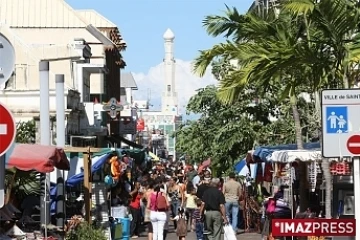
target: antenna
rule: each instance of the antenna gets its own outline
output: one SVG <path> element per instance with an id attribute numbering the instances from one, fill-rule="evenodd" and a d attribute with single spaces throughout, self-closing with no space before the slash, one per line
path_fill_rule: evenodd
<path id="1" fill-rule="evenodd" d="M 148 102 L 150 102 L 151 98 L 151 88 L 148 88 L 148 100 L 147 98 Z"/>

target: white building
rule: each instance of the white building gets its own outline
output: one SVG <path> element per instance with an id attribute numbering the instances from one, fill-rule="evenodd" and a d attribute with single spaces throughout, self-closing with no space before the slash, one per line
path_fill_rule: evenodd
<path id="1" fill-rule="evenodd" d="M 143 119 L 145 123 L 145 127 L 144 131 L 151 134 L 152 138 L 150 149 L 151 148 L 154 153 L 165 150 L 168 154 L 176 157 L 175 144 L 176 140 L 172 137 L 173 133 L 181 123 L 181 117 L 178 112 L 178 96 L 176 89 L 175 69 L 176 63 L 174 57 L 174 42 L 175 36 L 171 29 L 167 29 L 163 36 L 164 40 L 164 44 L 165 54 L 163 62 L 164 62 L 164 75 L 165 73 L 164 91 L 162 97 L 162 106 L 161 111 L 151 111 L 144 109 L 138 113 L 139 117 Z M 144 133 L 140 133 L 140 135 L 144 135 Z"/>
<path id="2" fill-rule="evenodd" d="M 83 103 L 92 101 L 92 96 L 101 95 L 107 102 L 111 96 L 120 99 L 120 71 L 125 65 L 119 52 L 127 46 L 120 36 L 117 26 L 93 10 L 73 10 L 64 0 L 0 0 L 0 31 L 8 38 L 15 48 L 16 58 L 15 70 L 12 77 L 0 89 L 0 101 L 9 107 L 13 112 L 16 121 L 27 121 L 39 116 L 39 62 L 45 60 L 50 62 L 50 75 L 49 90 L 50 115 L 55 116 L 56 109 L 55 102 L 55 74 L 65 74 L 65 98 L 67 129 L 67 134 L 76 135 L 93 133 L 107 135 L 107 129 L 96 129 L 90 124 L 95 121 L 87 117 Z M 106 63 L 117 62 L 108 67 Z M 113 51 L 117 54 L 106 54 Z M 110 58 L 109 55 L 117 55 Z"/>

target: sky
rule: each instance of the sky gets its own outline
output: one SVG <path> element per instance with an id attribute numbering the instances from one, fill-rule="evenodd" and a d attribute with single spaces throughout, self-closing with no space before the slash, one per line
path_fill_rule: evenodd
<path id="1" fill-rule="evenodd" d="M 210 48 L 215 44 L 225 40 L 221 37 L 215 38 L 207 35 L 202 25 L 202 21 L 206 15 L 221 15 L 225 9 L 225 4 L 231 7 L 236 7 L 240 12 L 245 13 L 254 0 L 85 0 L 66 0 L 67 3 L 75 9 L 93 9 L 117 25 L 123 38 L 127 44 L 126 52 L 122 53 L 127 65 L 124 71 L 128 72 L 132 72 L 137 83 L 139 90 L 134 93 L 134 98 L 138 100 L 145 100 L 149 99 L 155 110 L 159 108 L 161 100 L 161 94 L 165 87 L 162 62 L 164 54 L 164 46 L 163 35 L 168 27 L 174 32 L 175 36 L 174 54 L 177 61 L 176 70 L 176 79 L 180 110 L 184 112 L 184 107 L 191 96 L 196 93 L 196 90 L 210 84 L 216 84 L 215 80 L 209 72 L 201 79 L 193 74 L 191 63 L 197 56 L 199 51 Z"/>

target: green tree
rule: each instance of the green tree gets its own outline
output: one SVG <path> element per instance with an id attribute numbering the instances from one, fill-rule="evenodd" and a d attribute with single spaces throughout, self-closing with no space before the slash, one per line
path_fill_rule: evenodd
<path id="1" fill-rule="evenodd" d="M 200 52 L 200 56 L 195 61 L 195 71 L 201 75 L 205 72 L 206 68 L 219 58 L 235 59 L 238 63 L 238 67 L 228 73 L 220 82 L 220 99 L 226 103 L 236 102 L 239 95 L 248 86 L 255 87 L 262 98 L 268 94 L 270 88 L 276 94 L 277 102 L 289 101 L 291 107 L 297 144 L 300 150 L 303 146 L 303 130 L 309 127 L 302 125 L 299 107 L 299 94 L 306 91 L 316 99 L 317 91 L 323 87 L 347 87 L 353 83 L 352 77 L 356 76 L 354 67 L 358 62 L 359 56 L 358 37 L 359 9 L 357 1 L 337 0 L 324 0 L 320 1 L 306 0 L 289 0 L 284 2 L 274 11 L 253 11 L 243 15 L 239 14 L 236 9 L 227 7 L 227 11 L 224 16 L 211 16 L 206 18 L 204 22 L 205 27 L 209 34 L 215 36 L 223 34 L 230 40 L 224 43 L 216 45 L 211 49 Z M 331 200 L 330 191 L 327 191 L 327 199 Z M 326 181 L 330 187 L 329 175 L 327 175 Z M 302 209 L 306 208 L 306 202 L 302 203 Z M 327 215 L 331 212 L 327 204 Z M 328 174 L 325 168 L 324 173 Z"/>
<path id="2" fill-rule="evenodd" d="M 33 120 L 30 121 L 22 122 L 17 123 L 16 130 L 16 142 L 19 143 L 33 143 L 35 142 L 36 128 L 35 121 Z"/>
<path id="3" fill-rule="evenodd" d="M 226 171 L 233 168 L 235 162 L 245 155 L 249 149 L 250 150 L 257 146 L 271 145 L 293 143 L 295 138 L 294 132 L 291 128 L 291 119 L 288 114 L 282 114 L 278 106 L 273 105 L 272 98 L 264 99 L 260 102 L 256 102 L 251 99 L 256 99 L 257 93 L 249 89 L 242 93 L 237 102 L 231 105 L 227 105 L 218 100 L 218 89 L 214 86 L 208 86 L 199 90 L 190 100 L 187 106 L 187 110 L 188 114 L 195 114 L 199 116 L 198 120 L 189 121 L 181 127 L 175 134 L 177 140 L 176 145 L 177 152 L 186 153 L 192 161 L 198 163 L 210 157 L 212 160 L 212 167 L 219 173 Z M 269 120 L 275 117 L 279 119 L 276 121 Z M 281 107 L 288 108 L 286 104 Z"/>

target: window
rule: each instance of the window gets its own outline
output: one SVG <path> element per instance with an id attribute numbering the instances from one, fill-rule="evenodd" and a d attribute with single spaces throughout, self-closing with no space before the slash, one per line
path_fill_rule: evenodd
<path id="1" fill-rule="evenodd" d="M 171 92 L 171 85 L 167 85 L 167 91 L 170 92 Z"/>

